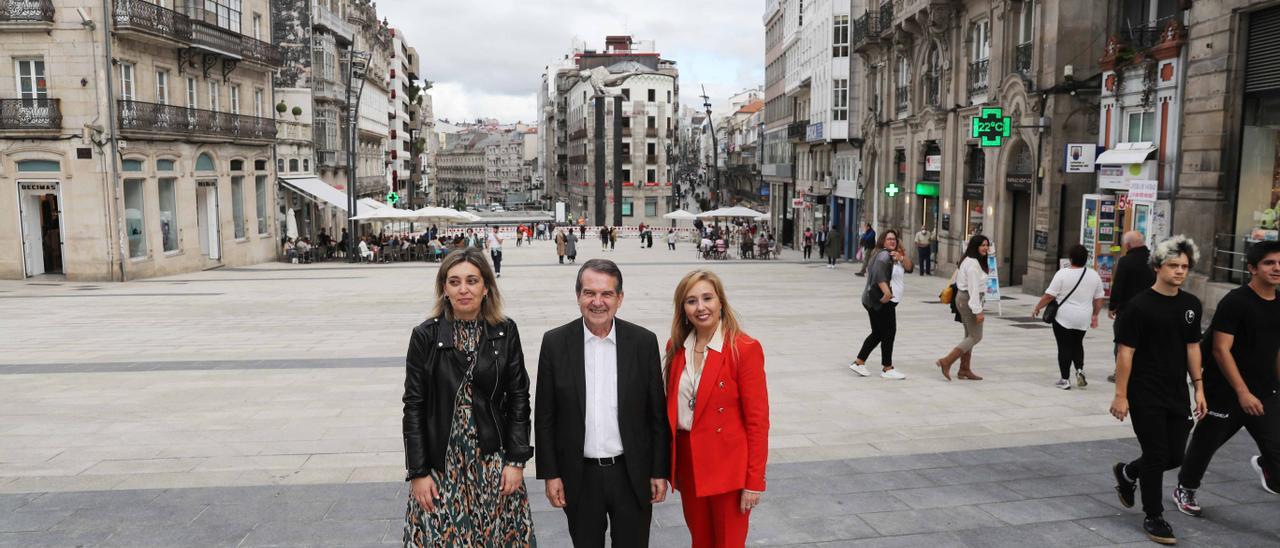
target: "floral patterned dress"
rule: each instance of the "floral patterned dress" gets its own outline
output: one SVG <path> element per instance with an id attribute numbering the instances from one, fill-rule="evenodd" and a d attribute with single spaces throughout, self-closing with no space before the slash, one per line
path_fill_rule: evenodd
<path id="1" fill-rule="evenodd" d="M 458 390 L 445 462 L 446 472 L 431 471 L 440 495 L 435 512 L 428 512 L 410 495 L 406 515 L 403 540 L 406 547 L 487 547 L 536 546 L 528 495 L 524 483 L 511 495 L 503 497 L 500 491 L 501 475 L 504 464 L 500 451 L 486 456 L 481 453 L 472 407 L 472 377 L 476 363 L 481 327 L 478 321 L 454 321 L 455 347 L 466 355 L 467 370 L 466 379 Z"/>

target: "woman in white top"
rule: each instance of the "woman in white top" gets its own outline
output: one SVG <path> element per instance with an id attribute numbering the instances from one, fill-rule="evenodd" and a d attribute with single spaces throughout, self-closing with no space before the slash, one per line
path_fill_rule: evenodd
<path id="1" fill-rule="evenodd" d="M 990 249 L 990 240 L 979 233 L 970 238 L 965 253 L 954 280 L 957 289 L 953 302 L 964 326 L 965 336 L 952 351 L 936 362 L 945 378 L 951 380 L 950 367 L 959 359 L 961 364 L 957 377 L 963 380 L 983 380 L 971 370 L 972 350 L 983 338 L 984 306 L 988 272 L 987 255 Z"/>
<path id="2" fill-rule="evenodd" d="M 1083 368 L 1084 351 L 1083 342 L 1087 329 L 1098 327 L 1098 314 L 1102 309 L 1105 292 L 1099 275 L 1093 270 L 1085 267 L 1088 257 L 1087 249 L 1077 243 L 1068 250 L 1071 267 L 1058 271 L 1043 295 L 1032 311 L 1032 317 L 1036 317 L 1051 301 L 1057 300 L 1059 307 L 1052 323 L 1057 346 L 1057 352 L 1061 378 L 1056 384 L 1057 388 L 1068 390 L 1072 387 L 1069 379 L 1072 363 L 1076 366 L 1078 387 L 1086 387 L 1087 383 Z"/>

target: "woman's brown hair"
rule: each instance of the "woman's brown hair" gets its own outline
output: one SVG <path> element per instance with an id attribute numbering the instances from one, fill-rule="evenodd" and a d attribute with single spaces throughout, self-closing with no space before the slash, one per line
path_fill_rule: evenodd
<path id="1" fill-rule="evenodd" d="M 704 270 L 694 270 L 684 276 L 676 286 L 673 298 L 674 312 L 672 323 L 670 345 L 664 357 L 663 364 L 664 379 L 668 379 L 670 366 L 675 355 L 684 351 L 683 343 L 694 327 L 685 314 L 683 304 L 689 290 L 699 282 L 706 281 L 711 285 L 721 305 L 721 316 L 718 328 L 722 331 L 724 342 L 737 357 L 736 338 L 742 332 L 738 318 L 727 300 L 723 282 L 715 273 Z"/>
<path id="2" fill-rule="evenodd" d="M 435 303 L 430 317 L 442 317 L 448 320 L 453 320 L 452 307 L 447 298 L 444 289 L 450 270 L 459 264 L 470 263 L 479 270 L 487 293 L 482 300 L 479 317 L 490 325 L 497 325 L 506 320 L 502 310 L 502 300 L 493 270 L 480 249 L 469 247 L 450 252 L 442 261 L 435 278 Z"/>

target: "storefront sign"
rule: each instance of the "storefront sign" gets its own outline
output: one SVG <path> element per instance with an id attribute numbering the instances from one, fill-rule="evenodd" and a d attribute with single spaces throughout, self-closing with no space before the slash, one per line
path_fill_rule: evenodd
<path id="1" fill-rule="evenodd" d="M 56 191 L 58 186 L 54 183 L 19 183 L 20 190 L 29 191 Z"/>
<path id="2" fill-rule="evenodd" d="M 945 232 L 950 230 L 951 222 L 951 213 L 943 213 L 941 216 L 941 229 Z"/>
<path id="3" fill-rule="evenodd" d="M 806 204 L 804 198 L 793 198 L 791 204 L 793 209 L 802 209 L 806 207 Z"/>
<path id="4" fill-rule="evenodd" d="M 810 142 L 815 141 L 819 141 L 824 139 L 824 124 L 820 122 L 808 125 L 806 129 L 806 141 Z"/>
<path id="5" fill-rule="evenodd" d="M 1139 164 L 1113 165 L 1099 165 L 1097 170 L 1098 176 L 1098 189 L 1116 190 L 1125 191 L 1130 189 L 1129 183 L 1134 180 L 1150 180 L 1155 178 L 1156 168 L 1156 161 L 1152 160 Z"/>
<path id="6" fill-rule="evenodd" d="M 1046 251 L 1048 247 L 1049 235 L 1048 231 L 1040 230 L 1034 230 L 1034 237 L 1033 246 L 1035 250 Z"/>
<path id="7" fill-rule="evenodd" d="M 929 171 L 940 172 L 942 168 L 942 155 L 930 155 L 925 157 L 925 171 Z"/>
<path id="8" fill-rule="evenodd" d="M 197 187 L 217 187 L 217 180 L 203 180 L 197 182 Z"/>
<path id="9" fill-rule="evenodd" d="M 902 188 L 897 186 L 895 183 L 891 182 L 884 189 L 885 194 L 892 198 L 902 191 Z"/>
<path id="10" fill-rule="evenodd" d="M 1011 137 L 1011 119 L 1003 115 L 1001 107 L 985 107 L 980 110 L 980 115 L 971 118 L 971 137 L 980 140 L 981 147 L 997 147 L 1001 146 L 1004 138 Z"/>
<path id="11" fill-rule="evenodd" d="M 964 186 L 964 199 L 969 200 L 982 200 L 984 196 L 984 184 L 968 184 Z"/>
<path id="12" fill-rule="evenodd" d="M 1129 182 L 1129 190 L 1128 199 L 1132 202 L 1156 202 L 1158 194 L 1158 181 L 1154 180 L 1133 180 Z"/>
<path id="13" fill-rule="evenodd" d="M 928 197 L 938 197 L 940 193 L 939 183 L 930 182 L 918 182 L 915 186 L 915 193 L 917 196 Z"/>
<path id="14" fill-rule="evenodd" d="M 1065 173 L 1094 173 L 1097 153 L 1100 146 L 1093 144 L 1066 144 L 1065 169 Z"/>
<path id="15" fill-rule="evenodd" d="M 1032 177 L 1029 175 L 1015 175 L 1011 174 L 1006 177 L 1006 189 L 1010 191 L 1019 191 L 1030 192 L 1032 187 Z"/>

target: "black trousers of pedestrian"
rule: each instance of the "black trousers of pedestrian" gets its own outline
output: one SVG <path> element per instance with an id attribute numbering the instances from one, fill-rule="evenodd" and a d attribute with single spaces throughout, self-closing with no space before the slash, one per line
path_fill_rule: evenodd
<path id="1" fill-rule="evenodd" d="M 1261 416 L 1247 415 L 1240 407 L 1234 394 L 1230 394 L 1209 402 L 1209 413 L 1195 426 L 1178 479 L 1182 486 L 1191 489 L 1198 489 L 1204 474 L 1215 452 L 1243 427 L 1248 431 L 1259 448 L 1261 464 L 1271 480 L 1270 487 L 1280 493 L 1280 395 L 1274 394 L 1266 398 L 1262 398 L 1265 414 Z"/>
<path id="2" fill-rule="evenodd" d="M 819 257 L 821 258 L 825 257 L 825 246 L 826 248 L 825 242 L 818 242 L 817 246 L 818 248 L 819 253 Z"/>
<path id="3" fill-rule="evenodd" d="M 588 461 L 584 466 L 581 491 L 577 501 L 571 501 L 565 509 L 571 537 L 575 548 L 604 548 L 606 528 L 608 529 L 612 547 L 648 547 L 652 513 L 652 505 L 646 500 L 643 504 L 638 500 L 628 477 L 625 464 L 620 462 L 612 466 L 602 466 Z"/>
<path id="4" fill-rule="evenodd" d="M 1161 516 L 1164 509 L 1162 501 L 1164 472 L 1181 466 L 1188 436 L 1192 426 L 1192 419 L 1188 407 L 1181 408 L 1165 407 L 1135 407 L 1130 409 L 1130 421 L 1142 451 L 1141 457 L 1126 465 L 1124 472 L 1127 478 L 1137 478 L 1141 491 L 1142 509 L 1147 516 Z"/>
<path id="5" fill-rule="evenodd" d="M 827 258 L 828 264 L 833 266 L 836 264 L 837 260 L 837 254 L 827 254 Z"/>
<path id="6" fill-rule="evenodd" d="M 933 270 L 932 251 L 931 246 L 918 246 L 917 248 L 920 265 L 920 275 L 931 275 Z"/>
<path id="7" fill-rule="evenodd" d="M 879 310 L 864 306 L 868 313 L 872 331 L 866 338 L 857 356 L 858 361 L 865 362 L 870 353 L 879 345 L 881 349 L 881 365 L 887 367 L 892 366 L 892 356 L 894 344 L 896 337 L 896 303 L 890 302 L 883 304 Z"/>
<path id="8" fill-rule="evenodd" d="M 1062 379 L 1069 379 L 1072 363 L 1079 370 L 1083 371 L 1084 355 L 1083 339 L 1087 333 L 1083 330 L 1071 329 L 1062 326 L 1055 320 L 1052 325 L 1057 345 L 1057 358 Z"/>
<path id="9" fill-rule="evenodd" d="M 500 274 L 501 270 L 502 252 L 500 249 L 491 250 L 491 256 L 494 267 L 495 274 Z"/>
<path id="10" fill-rule="evenodd" d="M 810 259 L 811 257 L 813 246 L 811 245 L 803 245 L 803 258 L 806 260 Z"/>

